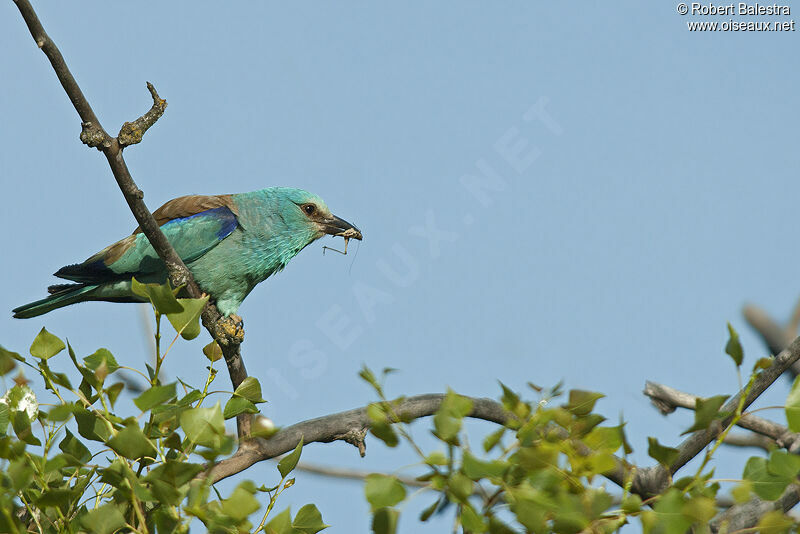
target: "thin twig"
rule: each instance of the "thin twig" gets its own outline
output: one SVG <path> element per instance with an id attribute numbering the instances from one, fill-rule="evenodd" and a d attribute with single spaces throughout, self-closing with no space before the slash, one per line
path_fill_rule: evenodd
<path id="1" fill-rule="evenodd" d="M 132 122 L 125 122 L 121 128 L 117 137 L 121 146 L 124 147 L 141 142 L 145 133 L 163 114 L 166 108 L 167 104 L 166 100 L 160 98 L 153 84 L 146 82 L 147 87 L 150 92 L 153 99 L 153 104 L 150 110 L 139 118 Z"/>
<path id="2" fill-rule="evenodd" d="M 775 449 L 777 446 L 776 442 L 772 439 L 765 436 L 754 434 L 730 434 L 723 439 L 723 444 L 733 447 L 749 448 L 748 447 L 758 448 L 768 452 Z"/>
<path id="3" fill-rule="evenodd" d="M 336 467 L 306 462 L 299 462 L 295 469 L 301 471 L 317 475 L 342 479 L 361 481 L 365 480 L 368 476 L 376 473 L 363 470 Z M 430 482 L 420 481 L 413 477 L 392 475 L 405 485 L 407 486 L 423 488 L 430 487 Z"/>
<path id="4" fill-rule="evenodd" d="M 82 121 L 81 141 L 103 152 L 128 205 L 141 229 L 166 267 L 170 281 L 174 287 L 185 286 L 186 293 L 193 298 L 200 298 L 202 294 L 191 273 L 171 245 L 143 201 L 144 194 L 136 185 L 128 169 L 122 154 L 124 146 L 118 139 L 109 135 L 102 126 L 69 69 L 60 51 L 45 31 L 29 0 L 14 0 L 34 40 L 49 60 L 59 80 Z M 222 316 L 213 304 L 209 303 L 205 308 L 202 315 L 203 324 L 222 349 L 234 389 L 248 376 L 240 352 L 240 345 L 244 337 L 243 323 Z M 128 136 L 128 141 L 143 134 L 160 116 L 167 102 L 159 98 L 152 84 L 147 83 L 154 101 L 153 108 L 142 117 L 133 122 L 134 135 Z M 237 418 L 239 438 L 250 436 L 250 417 L 244 414 Z"/>

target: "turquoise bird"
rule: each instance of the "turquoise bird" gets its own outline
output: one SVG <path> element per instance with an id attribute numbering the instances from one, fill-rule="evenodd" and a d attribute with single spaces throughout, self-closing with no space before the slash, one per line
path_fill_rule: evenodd
<path id="1" fill-rule="evenodd" d="M 362 234 L 358 228 L 331 213 L 325 203 L 317 196 L 299 189 L 274 187 L 243 194 L 207 196 L 194 195 L 177 198 L 168 202 L 153 213 L 163 232 L 192 273 L 199 287 L 214 299 L 219 310 L 225 316 L 235 315 L 242 302 L 258 283 L 284 268 L 288 262 L 304 248 L 326 234 L 361 240 Z M 46 298 L 15 308 L 13 312 L 15 318 L 31 318 L 74 303 L 89 301 L 142 302 L 131 290 L 131 277 L 143 283 L 164 283 L 167 269 L 139 228 L 133 234 L 109 246 L 81 263 L 62 267 L 54 275 L 74 283 L 49 286 Z"/>

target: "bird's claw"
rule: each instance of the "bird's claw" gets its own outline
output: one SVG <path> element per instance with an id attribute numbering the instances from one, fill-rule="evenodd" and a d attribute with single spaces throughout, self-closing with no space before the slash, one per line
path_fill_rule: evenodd
<path id="1" fill-rule="evenodd" d="M 244 338 L 244 327 L 242 318 L 236 314 L 232 314 L 222 319 L 222 328 L 226 336 L 231 340 L 237 343 L 241 343 Z"/>

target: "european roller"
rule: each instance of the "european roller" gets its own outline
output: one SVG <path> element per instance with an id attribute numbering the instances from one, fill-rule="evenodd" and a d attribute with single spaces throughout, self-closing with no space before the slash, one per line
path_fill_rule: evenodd
<path id="1" fill-rule="evenodd" d="M 219 310 L 224 316 L 235 315 L 242 302 L 257 284 L 284 268 L 288 262 L 304 248 L 326 234 L 361 240 L 363 235 L 355 226 L 332 214 L 320 197 L 300 189 L 275 187 L 242 194 L 207 196 L 195 195 L 180 197 L 169 201 L 153 213 L 163 232 L 191 272 L 200 288 L 214 299 Z M 143 283 L 164 283 L 167 269 L 139 228 L 133 234 L 109 246 L 81 263 L 61 267 L 54 275 L 72 282 L 48 287 L 49 297 L 13 309 L 14 318 L 31 318 L 74 303 L 89 301 L 142 302 L 131 290 L 131 277 Z"/>

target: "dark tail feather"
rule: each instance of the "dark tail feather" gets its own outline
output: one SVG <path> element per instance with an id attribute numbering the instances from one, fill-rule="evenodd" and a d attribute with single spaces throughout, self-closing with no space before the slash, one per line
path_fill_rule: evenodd
<path id="1" fill-rule="evenodd" d="M 97 285 L 74 284 L 61 284 L 47 288 L 51 295 L 43 299 L 23 305 L 12 310 L 14 318 L 32 318 L 49 312 L 55 309 L 86 300 L 90 300 L 87 294 L 97 288 Z"/>
<path id="2" fill-rule="evenodd" d="M 52 295 L 64 292 L 73 290 L 86 285 L 87 284 L 81 284 L 69 283 L 67 284 L 60 284 L 52 285 L 47 288 L 48 293 Z"/>

